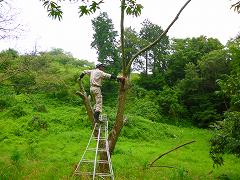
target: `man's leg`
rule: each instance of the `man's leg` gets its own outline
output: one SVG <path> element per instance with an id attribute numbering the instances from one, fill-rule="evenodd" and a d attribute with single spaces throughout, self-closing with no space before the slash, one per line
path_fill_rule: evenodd
<path id="1" fill-rule="evenodd" d="M 91 88 L 93 96 L 94 96 L 95 102 L 95 110 L 94 115 L 95 121 L 99 122 L 97 121 L 99 121 L 99 116 L 102 111 L 102 98 L 101 89 L 98 87 L 95 87 Z"/>

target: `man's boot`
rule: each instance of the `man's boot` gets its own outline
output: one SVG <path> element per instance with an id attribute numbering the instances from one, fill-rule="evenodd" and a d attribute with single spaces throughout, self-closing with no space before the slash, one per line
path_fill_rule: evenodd
<path id="1" fill-rule="evenodd" d="M 100 112 L 99 111 L 95 111 L 94 114 L 95 123 L 96 122 L 100 122 L 99 119 Z"/>

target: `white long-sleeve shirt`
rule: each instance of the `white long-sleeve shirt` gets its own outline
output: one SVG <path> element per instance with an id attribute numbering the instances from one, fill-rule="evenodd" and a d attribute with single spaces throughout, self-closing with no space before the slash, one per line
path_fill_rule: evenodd
<path id="1" fill-rule="evenodd" d="M 83 73 L 86 74 L 90 75 L 90 85 L 92 86 L 96 86 L 101 87 L 102 85 L 102 79 L 109 78 L 111 77 L 111 74 L 106 73 L 102 71 L 99 69 L 94 69 L 92 70 L 84 70 Z"/>

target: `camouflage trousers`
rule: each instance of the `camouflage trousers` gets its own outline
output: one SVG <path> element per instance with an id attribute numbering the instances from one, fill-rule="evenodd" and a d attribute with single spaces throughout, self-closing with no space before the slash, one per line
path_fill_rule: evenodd
<path id="1" fill-rule="evenodd" d="M 100 87 L 92 86 L 90 88 L 90 92 L 95 104 L 94 106 L 94 110 L 97 111 L 102 112 L 102 98 L 101 89 Z"/>

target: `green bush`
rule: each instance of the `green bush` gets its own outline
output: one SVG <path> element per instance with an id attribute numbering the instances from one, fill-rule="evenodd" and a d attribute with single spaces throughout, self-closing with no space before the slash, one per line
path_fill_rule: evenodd
<path id="1" fill-rule="evenodd" d="M 216 112 L 216 108 L 215 110 L 214 108 L 210 106 L 211 107 L 205 107 L 207 108 L 201 111 L 196 111 L 193 115 L 193 117 L 192 115 L 195 125 L 196 123 L 198 127 L 200 127 L 205 128 L 209 126 L 209 124 L 217 121 L 221 120 L 221 115 Z"/>
<path id="2" fill-rule="evenodd" d="M 161 91 L 157 97 L 157 98 L 160 108 L 159 108 L 164 115 L 172 117 L 182 117 L 185 113 L 186 110 L 185 109 L 180 100 L 180 93 L 179 89 L 176 88 L 174 89 L 167 86 L 164 86 L 163 90 Z"/>
<path id="3" fill-rule="evenodd" d="M 21 162 L 22 156 L 20 152 L 20 151 L 15 149 L 12 153 L 11 156 L 12 164 L 17 166 L 18 167 L 19 167 Z"/>
<path id="4" fill-rule="evenodd" d="M 174 129 L 170 129 L 174 126 L 168 125 L 164 125 L 161 123 L 153 122 L 140 116 L 136 116 L 128 115 L 126 119 L 125 125 L 121 132 L 121 136 L 131 139 L 135 139 L 147 141 L 158 140 L 161 138 L 163 139 L 168 138 L 176 138 L 177 136 L 176 132 L 174 132 Z"/>
<path id="5" fill-rule="evenodd" d="M 42 112 L 46 113 L 47 111 L 46 106 L 43 104 L 39 104 L 34 107 L 34 111 L 38 112 Z"/>
<path id="6" fill-rule="evenodd" d="M 8 107 L 8 102 L 6 100 L 2 99 L 0 99 L 0 110 L 2 110 L 7 107 Z"/>
<path id="7" fill-rule="evenodd" d="M 16 93 L 17 94 L 24 93 L 24 92 L 28 93 L 32 91 L 34 86 L 35 84 L 36 86 L 35 75 L 33 73 L 29 72 L 25 72 L 23 73 L 19 73 L 14 76 L 13 76 L 10 78 L 13 85 L 14 89 Z"/>
<path id="8" fill-rule="evenodd" d="M 47 121 L 36 115 L 34 115 L 30 121 L 28 123 L 28 130 L 31 131 L 35 130 L 40 131 L 41 129 L 45 129 L 45 131 L 48 127 L 48 125 Z"/>
<path id="9" fill-rule="evenodd" d="M 134 114 L 138 116 L 141 116 L 152 121 L 161 122 L 162 117 L 159 110 L 159 107 L 155 102 L 144 99 L 140 99 L 140 100 L 135 101 L 135 104 L 130 111 L 130 113 Z"/>
<path id="10" fill-rule="evenodd" d="M 141 116 L 152 121 L 162 122 L 161 121 L 162 117 L 161 114 L 159 106 L 158 106 L 156 98 L 157 96 L 155 92 L 156 91 L 147 91 L 144 89 L 137 86 L 132 86 L 127 98 L 128 98 L 126 108 L 126 113 L 132 114 L 134 115 Z"/>
<path id="11" fill-rule="evenodd" d="M 22 107 L 19 105 L 18 105 L 13 107 L 9 110 L 8 114 L 9 112 L 9 115 L 15 118 L 19 118 L 28 114 L 24 111 L 23 107 Z"/>
<path id="12" fill-rule="evenodd" d="M 240 126 L 240 112 L 229 112 L 225 113 L 225 118 L 220 125 L 220 130 L 218 124 L 217 128 L 218 129 L 215 134 L 212 138 L 211 137 L 210 144 L 211 147 L 210 152 L 210 156 L 212 159 L 214 163 L 214 165 L 223 165 L 224 161 L 223 160 L 223 155 L 226 153 L 231 153 L 238 157 L 240 157 L 240 130 L 239 132 Z"/>
<path id="13" fill-rule="evenodd" d="M 11 96 L 7 96 L 4 94 L 0 99 L 0 111 L 7 108 L 12 106 L 13 103 L 14 105 L 15 99 Z"/>

